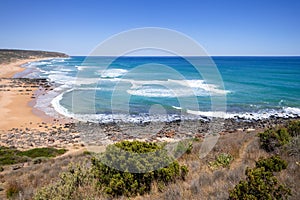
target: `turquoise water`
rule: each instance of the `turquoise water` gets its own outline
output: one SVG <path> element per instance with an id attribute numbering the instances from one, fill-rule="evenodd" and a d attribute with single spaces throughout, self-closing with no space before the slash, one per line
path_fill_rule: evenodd
<path id="1" fill-rule="evenodd" d="M 44 77 L 55 83 L 57 88 L 48 95 L 41 97 L 38 107 L 47 111 L 47 106 L 54 107 L 57 112 L 67 116 L 89 121 L 104 122 L 117 120 L 128 121 L 161 121 L 177 119 L 211 117 L 214 110 L 212 98 L 219 99 L 226 105 L 226 110 L 219 110 L 223 113 L 220 117 L 233 118 L 237 116 L 247 118 L 265 118 L 275 115 L 286 117 L 292 117 L 300 115 L 300 57 L 212 57 L 212 64 L 209 58 L 194 57 L 190 58 L 193 62 L 205 67 L 204 70 L 214 68 L 214 63 L 217 70 L 216 78 L 220 76 L 222 81 L 215 81 L 214 76 L 210 77 L 213 72 L 205 76 L 192 65 L 189 61 L 179 57 L 121 57 L 116 59 L 108 57 L 71 57 L 67 59 L 56 59 L 30 63 L 25 67 L 29 68 L 21 75 L 27 77 Z M 44 102 L 51 102 L 50 106 Z"/>

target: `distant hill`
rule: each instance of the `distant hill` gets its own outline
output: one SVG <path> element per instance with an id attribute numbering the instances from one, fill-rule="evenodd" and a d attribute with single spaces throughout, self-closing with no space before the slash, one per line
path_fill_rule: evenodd
<path id="1" fill-rule="evenodd" d="M 5 63 L 13 62 L 13 61 L 21 59 L 41 58 L 48 57 L 69 57 L 67 54 L 55 52 L 42 51 L 30 50 L 25 50 L 7 49 L 0 49 L 0 64 Z"/>

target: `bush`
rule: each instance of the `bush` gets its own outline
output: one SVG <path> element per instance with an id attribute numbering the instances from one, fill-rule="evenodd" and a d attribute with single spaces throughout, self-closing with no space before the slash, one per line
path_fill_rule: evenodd
<path id="1" fill-rule="evenodd" d="M 265 159 L 261 159 L 256 163 L 256 167 L 252 169 L 246 168 L 246 180 L 239 182 L 235 187 L 235 188 L 229 191 L 229 199 L 271 199 L 287 199 L 291 194 L 291 190 L 284 185 L 278 183 L 277 178 L 273 174 L 274 171 L 278 172 L 286 168 L 287 165 L 285 161 L 280 159 L 279 157 L 273 157 Z"/>
<path id="2" fill-rule="evenodd" d="M 259 168 L 264 167 L 266 171 L 275 172 L 279 172 L 287 167 L 287 163 L 284 159 L 283 161 L 279 156 L 273 156 L 267 159 L 260 159 L 260 160 L 256 162 L 256 167 Z"/>
<path id="3" fill-rule="evenodd" d="M 300 135 L 300 120 L 296 121 L 298 120 L 293 121 L 289 122 L 289 124 L 287 126 L 288 133 L 293 137 L 296 137 Z"/>
<path id="4" fill-rule="evenodd" d="M 89 168 L 87 164 L 83 164 L 70 167 L 68 172 L 62 173 L 60 176 L 60 181 L 49 186 L 47 186 L 39 190 L 34 197 L 35 200 L 68 199 L 94 199 L 98 196 L 100 192 L 108 195 L 109 198 L 119 196 L 132 196 L 146 193 L 150 191 L 152 183 L 156 181 L 160 189 L 163 189 L 166 184 L 173 182 L 180 178 L 184 180 L 188 172 L 187 166 L 180 166 L 177 161 L 174 161 L 163 148 L 163 146 L 155 143 L 150 143 L 134 141 L 134 142 L 123 141 L 112 145 L 109 145 L 104 153 L 102 153 L 97 157 L 92 157 L 92 166 Z M 89 190 L 85 193 L 83 193 L 85 187 Z"/>
<path id="5" fill-rule="evenodd" d="M 274 129 L 269 129 L 263 132 L 258 134 L 258 135 L 260 139 L 261 147 L 267 151 L 270 152 L 274 151 L 280 147 L 286 144 L 291 140 L 291 136 L 289 134 L 287 129 L 283 127 L 282 128 Z"/>
<path id="6" fill-rule="evenodd" d="M 106 151 L 98 158 L 93 158 L 92 161 L 94 175 L 98 181 L 99 186 L 104 192 L 110 196 L 119 196 L 123 195 L 128 196 L 133 196 L 139 194 L 141 195 L 150 191 L 151 189 L 151 184 L 156 181 L 160 184 L 167 184 L 171 182 L 175 182 L 179 177 L 184 179 L 188 171 L 185 166 L 181 166 L 168 155 L 167 151 L 163 149 L 163 146 L 156 143 L 151 143 L 135 141 L 131 142 L 123 141 L 107 147 Z"/>
<path id="7" fill-rule="evenodd" d="M 224 153 L 221 154 L 217 156 L 216 155 L 215 161 L 209 163 L 211 167 L 211 168 L 215 169 L 221 167 L 228 167 L 230 163 L 233 159 L 233 158 L 230 154 Z"/>

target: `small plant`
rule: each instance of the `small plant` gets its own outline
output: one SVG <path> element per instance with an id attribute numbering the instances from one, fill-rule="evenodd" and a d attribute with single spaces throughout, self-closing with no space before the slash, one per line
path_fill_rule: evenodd
<path id="1" fill-rule="evenodd" d="M 0 172 L 4 171 L 4 169 L 1 165 L 0 168 Z"/>
<path id="2" fill-rule="evenodd" d="M 20 193 L 22 189 L 18 182 L 14 181 L 10 182 L 9 181 L 8 186 L 6 192 L 6 196 L 8 199 L 13 198 Z"/>
<path id="3" fill-rule="evenodd" d="M 225 153 L 221 153 L 223 154 L 218 155 L 215 160 L 215 161 L 209 163 L 211 168 L 215 169 L 221 167 L 228 167 L 231 162 L 233 159 L 233 157 L 229 154 Z"/>
<path id="4" fill-rule="evenodd" d="M 178 142 L 175 150 L 174 156 L 177 157 L 183 155 L 185 153 L 190 154 L 193 148 L 193 143 L 191 141 L 185 140 L 186 141 L 182 141 Z"/>
<path id="5" fill-rule="evenodd" d="M 242 199 L 287 199 L 291 194 L 291 190 L 287 187 L 285 185 L 279 184 L 277 178 L 273 174 L 273 172 L 278 172 L 286 168 L 287 165 L 285 161 L 275 156 L 265 159 L 261 159 L 256 162 L 256 167 L 252 169 L 247 168 L 246 173 L 245 171 L 246 176 L 246 180 L 240 181 L 235 187 L 235 188 L 229 191 L 229 199 L 233 200 Z"/>
<path id="6" fill-rule="evenodd" d="M 289 124 L 287 126 L 288 133 L 293 137 L 296 137 L 300 135 L 300 120 L 297 120 L 289 122 Z"/>

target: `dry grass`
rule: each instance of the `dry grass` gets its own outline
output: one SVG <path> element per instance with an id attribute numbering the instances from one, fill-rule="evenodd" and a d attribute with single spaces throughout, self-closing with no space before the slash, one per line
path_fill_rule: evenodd
<path id="1" fill-rule="evenodd" d="M 14 197 L 17 199 L 31 199 L 36 190 L 41 187 L 49 184 L 58 180 L 60 173 L 67 170 L 67 165 L 71 162 L 77 163 L 87 158 L 89 156 L 81 154 L 77 155 L 71 155 L 65 156 L 55 159 L 45 160 L 41 163 L 35 164 L 32 162 L 29 163 L 22 168 L 17 170 L 9 170 L 9 167 L 7 166 L 5 171 L 0 174 L 0 188 L 3 188 L 4 190 L 0 192 L 0 199 L 6 199 L 6 191 L 11 187 L 11 183 L 17 183 L 20 189 L 20 194 Z"/>
<path id="2" fill-rule="evenodd" d="M 187 199 L 193 200 L 202 199 L 228 199 L 228 190 L 233 188 L 240 180 L 245 178 L 245 171 L 247 167 L 254 167 L 257 160 L 261 157 L 269 157 L 270 155 L 260 148 L 259 141 L 256 136 L 257 132 L 241 132 L 241 131 L 221 136 L 211 152 L 204 158 L 200 160 L 199 153 L 202 143 L 193 141 L 193 148 L 191 154 L 184 154 L 179 160 L 180 164 L 188 165 L 189 172 L 185 180 L 180 180 L 163 188 L 155 183 L 152 185 L 152 189 L 150 193 L 143 196 L 138 196 L 130 199 L 139 200 L 146 199 L 168 199 L 172 200 Z M 76 156 L 69 156 L 62 158 L 50 160 L 36 165 L 31 165 L 17 171 L 12 171 L 10 174 L 0 175 L 1 183 L 3 179 L 8 180 L 11 176 L 20 183 L 24 199 L 30 198 L 36 190 L 36 188 L 50 183 L 56 180 L 60 172 L 65 170 L 69 162 L 78 162 L 89 155 L 78 155 Z M 293 152 L 298 151 L 296 147 L 292 146 L 283 151 L 280 156 L 289 163 L 288 168 L 277 174 L 279 180 L 287 185 L 292 191 L 293 196 L 290 199 L 300 199 L 300 192 L 298 188 L 300 177 L 300 168 L 299 163 L 300 159 L 299 154 L 289 155 L 289 149 L 293 148 Z M 219 153 L 227 153 L 233 156 L 233 160 L 227 168 L 221 168 L 213 169 L 209 167 L 209 162 L 213 161 Z M 94 188 L 88 186 L 79 189 L 81 196 L 95 195 L 101 199 L 107 199 L 102 196 L 95 193 Z M 124 197 L 120 197 L 116 199 L 129 199 Z M 6 180 L 3 184 L 7 184 Z"/>

